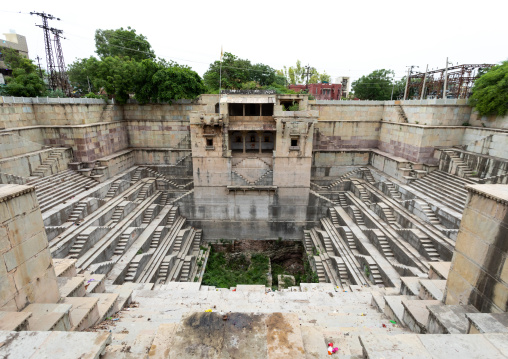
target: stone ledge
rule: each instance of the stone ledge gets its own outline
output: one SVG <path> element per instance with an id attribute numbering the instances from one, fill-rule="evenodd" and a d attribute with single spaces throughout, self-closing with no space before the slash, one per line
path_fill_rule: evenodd
<path id="1" fill-rule="evenodd" d="M 501 184 L 480 184 L 476 185 L 466 185 L 465 187 L 469 192 L 474 193 L 493 200 L 506 206 L 508 206 L 508 186 Z"/>
<path id="2" fill-rule="evenodd" d="M 0 202 L 3 202 L 8 200 L 22 195 L 28 193 L 35 191 L 35 187 L 33 186 L 32 186 L 8 184 L 6 185 L 0 185 Z"/>

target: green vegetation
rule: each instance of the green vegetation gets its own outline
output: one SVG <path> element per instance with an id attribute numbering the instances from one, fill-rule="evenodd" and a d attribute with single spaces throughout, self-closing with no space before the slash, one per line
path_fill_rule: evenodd
<path id="1" fill-rule="evenodd" d="M 12 76 L 6 77 L 6 86 L 2 86 L 2 91 L 5 95 L 25 97 L 31 97 L 42 96 L 46 94 L 46 88 L 44 83 L 38 72 L 37 66 L 30 60 L 19 55 L 16 50 L 8 49 L 3 49 L 4 62 L 8 68 L 12 69 Z"/>
<path id="2" fill-rule="evenodd" d="M 285 78 L 277 73 L 274 69 L 267 65 L 261 63 L 253 64 L 248 59 L 242 59 L 231 53 L 225 52 L 222 59 L 222 66 L 220 61 L 213 62 L 203 76 L 204 83 L 210 93 L 218 93 L 219 89 L 236 89 L 253 90 L 258 89 L 273 90 L 279 93 L 295 93 L 294 91 L 288 90 L 285 86 Z"/>
<path id="3" fill-rule="evenodd" d="M 492 115 L 503 116 L 508 113 L 508 61 L 504 61 L 502 64 L 492 67 L 476 80 L 472 90 L 472 94 L 468 102 L 477 110 L 480 115 L 485 116 Z"/>
<path id="4" fill-rule="evenodd" d="M 276 74 L 285 78 L 288 83 L 294 85 L 307 83 L 307 77 L 306 70 L 305 66 L 302 66 L 301 61 L 297 59 L 296 65 L 288 67 L 284 66 L 283 70 L 278 70 Z M 320 73 L 314 68 L 310 66 L 309 71 L 308 84 L 326 82 L 331 82 L 331 77 L 326 72 Z"/>
<path id="5" fill-rule="evenodd" d="M 155 54 L 145 36 L 141 34 L 136 34 L 136 30 L 129 27 L 126 29 L 122 28 L 114 30 L 108 30 L 96 29 L 95 36 L 96 52 L 102 60 L 103 59 L 109 57 L 128 57 L 135 61 L 141 61 L 147 59 L 155 59 Z"/>
<path id="6" fill-rule="evenodd" d="M 220 288 L 227 288 L 234 287 L 239 284 L 256 284 L 267 285 L 267 275 L 269 267 L 269 260 L 267 256 L 260 254 L 254 254 L 249 258 L 242 254 L 233 255 L 215 251 L 212 246 L 207 264 L 207 267 L 203 277 L 202 283 L 205 285 L 214 286 Z"/>
<path id="7" fill-rule="evenodd" d="M 156 58 L 150 44 L 145 37 L 129 27 L 128 29 L 106 30 L 97 29 L 95 39 L 97 52 L 99 59 L 92 56 L 85 59 L 78 59 L 73 63 L 69 65 L 68 75 L 71 83 L 78 93 L 106 93 L 114 98 L 119 103 L 125 103 L 132 94 L 142 104 L 153 102 L 169 102 L 180 99 L 192 99 L 205 92 L 205 88 L 199 75 L 186 66 Z"/>
<path id="8" fill-rule="evenodd" d="M 405 87 L 405 78 L 404 78 L 397 82 L 393 82 L 394 70 L 379 69 L 374 71 L 368 75 L 360 78 L 352 83 L 352 89 L 356 97 L 362 100 L 390 100 L 392 93 L 393 88 L 393 98 L 395 99 L 403 95 Z"/>

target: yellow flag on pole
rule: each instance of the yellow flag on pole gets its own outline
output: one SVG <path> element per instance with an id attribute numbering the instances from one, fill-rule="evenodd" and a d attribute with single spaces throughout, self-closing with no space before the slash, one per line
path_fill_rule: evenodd
<path id="1" fill-rule="evenodd" d="M 221 44 L 221 54 L 220 59 L 222 62 L 223 54 L 223 48 Z"/>

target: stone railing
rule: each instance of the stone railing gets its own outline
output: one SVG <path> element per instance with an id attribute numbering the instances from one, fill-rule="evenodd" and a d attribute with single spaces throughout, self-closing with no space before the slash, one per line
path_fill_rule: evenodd
<path id="1" fill-rule="evenodd" d="M 20 97 L 4 96 L 0 96 L 0 104 L 106 104 L 106 101 L 102 99 L 82 98 L 60 98 L 38 97 Z"/>

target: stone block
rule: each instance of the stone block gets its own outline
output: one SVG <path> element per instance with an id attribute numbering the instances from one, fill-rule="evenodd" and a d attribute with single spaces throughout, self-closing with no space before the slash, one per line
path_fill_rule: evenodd
<path id="1" fill-rule="evenodd" d="M 19 245 L 14 247 L 3 255 L 7 271 L 11 271 L 13 269 L 26 261 L 40 252 L 48 246 L 47 238 L 44 232 L 40 232 L 33 237 L 24 241 Z"/>

